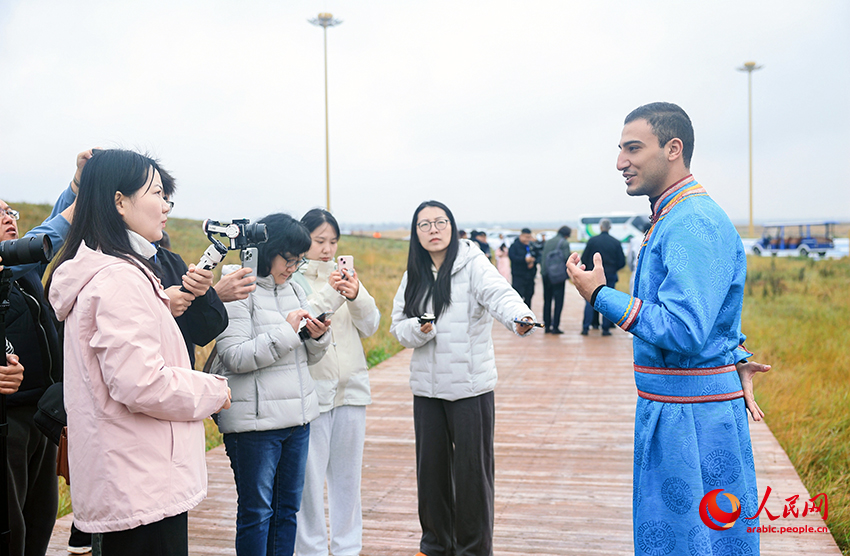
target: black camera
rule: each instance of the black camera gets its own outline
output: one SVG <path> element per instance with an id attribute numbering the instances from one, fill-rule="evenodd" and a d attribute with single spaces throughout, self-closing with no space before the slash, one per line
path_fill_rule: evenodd
<path id="1" fill-rule="evenodd" d="M 247 219 L 238 219 L 228 223 L 223 224 L 217 221 L 209 220 L 205 220 L 203 224 L 203 230 L 213 242 L 212 234 L 218 234 L 229 239 L 230 243 L 228 249 L 233 250 L 242 249 L 251 245 L 262 243 L 268 241 L 268 232 L 265 224 L 259 223 L 252 223 Z"/>
<path id="2" fill-rule="evenodd" d="M 224 257 L 228 250 L 244 250 L 253 245 L 266 242 L 268 238 L 268 232 L 265 224 L 259 223 L 252 223 L 247 219 L 238 219 L 231 222 L 222 224 L 221 222 L 207 219 L 203 222 L 202 229 L 212 243 L 202 256 L 197 267 L 209 270 L 213 269 Z M 225 246 L 222 242 L 215 238 L 214 234 L 229 238 L 229 246 Z"/>
<path id="3" fill-rule="evenodd" d="M 8 240 L 0 242 L 0 258 L 2 258 L 0 265 L 7 266 L 13 266 L 34 263 L 47 263 L 53 258 L 53 248 L 51 238 L 46 234 L 36 234 L 34 235 L 12 240 Z"/>

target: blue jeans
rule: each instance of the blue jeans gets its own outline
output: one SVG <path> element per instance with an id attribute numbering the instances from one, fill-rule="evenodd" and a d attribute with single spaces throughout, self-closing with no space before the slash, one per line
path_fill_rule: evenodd
<path id="1" fill-rule="evenodd" d="M 309 445 L 309 424 L 283 429 L 224 434 L 224 443 L 234 474 L 238 498 L 236 533 L 236 553 L 240 556 L 292 556 L 296 537 L 296 514 L 300 507 Z"/>

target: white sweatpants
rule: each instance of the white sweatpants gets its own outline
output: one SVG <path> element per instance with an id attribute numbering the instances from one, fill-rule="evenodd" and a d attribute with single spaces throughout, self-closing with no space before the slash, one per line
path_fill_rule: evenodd
<path id="1" fill-rule="evenodd" d="M 300 510 L 297 515 L 296 556 L 328 556 L 328 531 L 326 526 L 324 506 L 324 485 L 327 480 L 330 533 L 330 553 L 336 556 L 358 556 L 362 547 L 361 474 L 362 461 L 365 437 L 366 406 L 341 406 L 324 413 L 310 423 L 310 441 L 305 481 Z"/>

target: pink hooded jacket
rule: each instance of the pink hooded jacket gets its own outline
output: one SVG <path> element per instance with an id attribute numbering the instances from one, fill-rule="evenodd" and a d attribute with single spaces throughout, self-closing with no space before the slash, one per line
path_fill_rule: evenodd
<path id="1" fill-rule="evenodd" d="M 207 479 L 204 451 L 204 418 L 221 408 L 227 397 L 227 383 L 224 379 L 191 370 L 186 347 L 158 279 L 138 265 L 92 250 L 82 243 L 75 257 L 55 270 L 48 298 L 65 326 L 64 349 L 64 398 L 68 419 L 71 489 L 76 525 L 85 532 L 106 532 L 126 530 L 186 512 L 206 497 Z"/>

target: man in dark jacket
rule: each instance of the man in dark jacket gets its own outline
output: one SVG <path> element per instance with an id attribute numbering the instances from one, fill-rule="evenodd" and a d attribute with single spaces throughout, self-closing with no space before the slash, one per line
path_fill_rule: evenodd
<path id="1" fill-rule="evenodd" d="M 541 273 L 544 295 L 544 304 L 543 317 L 545 328 L 545 332 L 558 335 L 564 332 L 559 328 L 562 309 L 564 303 L 565 281 L 553 281 L 548 274 L 547 263 L 550 253 L 560 251 L 560 258 L 563 258 L 565 271 L 566 262 L 570 254 L 570 247 L 568 239 L 572 230 L 567 226 L 561 226 L 554 238 L 546 240 L 541 253 Z"/>
<path id="2" fill-rule="evenodd" d="M 249 269 L 242 269 L 226 276 L 213 288 L 213 271 L 188 266 L 179 255 L 159 245 L 156 254 L 151 261 L 171 302 L 171 311 L 182 333 L 192 365 L 195 363 L 195 345 L 206 346 L 227 328 L 228 322 L 227 314 L 223 302 L 246 298 L 254 288 L 253 278 L 246 278 Z M 176 189 L 175 180 L 167 171 L 159 167 L 165 198 L 169 202 Z M 235 293 L 234 288 L 238 289 L 240 293 Z"/>
<path id="3" fill-rule="evenodd" d="M 9 293 L 9 307 L 5 317 L 6 335 L 15 355 L 7 357 L 5 366 L 0 366 L 0 375 L 4 375 L 15 366 L 10 364 L 15 360 L 23 367 L 23 380 L 17 390 L 6 397 L 8 431 L 7 440 L 7 461 L 0 464 L 6 465 L 10 530 L 9 547 L 11 555 L 42 554 L 46 552 L 55 522 L 58 503 L 58 485 L 56 471 L 57 447 L 35 426 L 34 417 L 38 401 L 50 385 L 62 378 L 62 346 L 52 310 L 44 297 L 41 280 L 46 264 L 28 264 L 11 267 L 11 285 Z M 50 236 L 55 250 L 61 247 L 73 216 L 73 203 L 76 198 L 76 187 L 72 184 L 59 198 L 53 212 L 44 223 L 27 234 L 46 233 Z M 0 241 L 18 239 L 17 212 L 0 199 Z"/>
<path id="4" fill-rule="evenodd" d="M 512 285 L 522 298 L 526 305 L 530 307 L 534 291 L 534 282 L 536 274 L 536 258 L 532 255 L 530 245 L 533 239 L 531 230 L 527 228 L 523 228 L 520 235 L 509 248 L 508 253 L 511 264 Z"/>
<path id="5" fill-rule="evenodd" d="M 614 287 L 618 279 L 617 272 L 625 266 L 625 257 L 620 241 L 609 235 L 611 224 L 610 219 L 601 219 L 600 224 L 600 234 L 590 238 L 587 243 L 581 259 L 587 270 L 593 270 L 593 255 L 598 252 L 602 255 L 604 269 L 608 287 Z M 581 335 L 588 335 L 588 331 L 595 312 L 592 305 L 586 302 Z M 610 329 L 614 323 L 604 317 L 602 324 L 602 336 L 611 336 Z"/>

